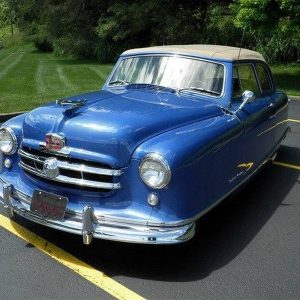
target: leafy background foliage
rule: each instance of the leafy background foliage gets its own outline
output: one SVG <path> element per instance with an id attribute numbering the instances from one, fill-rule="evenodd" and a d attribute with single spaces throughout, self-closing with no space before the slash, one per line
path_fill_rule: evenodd
<path id="1" fill-rule="evenodd" d="M 207 43 L 239 46 L 241 42 L 241 37 L 244 30 L 244 39 L 243 46 L 262 52 L 270 63 L 292 62 L 298 62 L 300 58 L 300 1 L 296 0 L 220 0 L 216 1 L 174 0 L 142 0 L 109 0 L 105 1 L 91 0 L 25 0 L 21 1 L 13 0 L 0 0 L 0 28 L 7 31 L 15 27 L 24 35 L 26 39 L 34 43 L 37 49 L 44 51 L 53 51 L 58 55 L 69 55 L 74 57 L 95 58 L 102 62 L 112 62 L 125 49 L 144 46 L 170 44 Z"/>

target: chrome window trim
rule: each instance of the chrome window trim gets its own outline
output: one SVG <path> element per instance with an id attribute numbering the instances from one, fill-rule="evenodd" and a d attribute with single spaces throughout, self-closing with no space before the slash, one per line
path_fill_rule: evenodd
<path id="1" fill-rule="evenodd" d="M 4 167 L 4 154 L 1 150 L 0 152 L 0 173 L 1 173 Z"/>
<path id="2" fill-rule="evenodd" d="M 198 92 L 189 92 L 196 95 L 199 94 L 209 97 L 213 98 L 218 99 L 223 97 L 225 93 L 225 89 L 227 80 L 227 69 L 225 64 L 221 62 L 219 62 L 212 60 L 201 58 L 194 56 L 187 55 L 181 54 L 174 54 L 158 53 L 150 54 L 152 53 L 148 54 L 144 54 L 125 56 L 121 56 L 113 69 L 106 82 L 104 86 L 110 88 L 115 87 L 117 86 L 111 85 L 109 84 L 117 69 L 123 60 L 131 58 L 142 57 L 160 56 L 167 57 L 178 57 L 190 59 L 195 60 L 202 61 L 210 63 L 222 65 L 224 70 L 223 72 L 224 78 L 223 82 L 222 91 L 220 95 L 219 96 L 211 95 L 206 93 Z M 167 87 L 165 88 L 169 88 L 171 87 Z"/>

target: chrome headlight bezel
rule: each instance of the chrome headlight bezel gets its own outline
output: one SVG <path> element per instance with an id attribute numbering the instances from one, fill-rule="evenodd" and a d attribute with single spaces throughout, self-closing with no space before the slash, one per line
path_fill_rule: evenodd
<path id="1" fill-rule="evenodd" d="M 14 132 L 10 127 L 6 126 L 0 128 L 0 134 L 2 131 L 6 131 L 9 135 L 10 137 L 10 141 L 7 141 L 12 143 L 11 148 L 10 147 L 9 151 L 3 151 L 1 144 L 0 147 L 0 151 L 6 155 L 11 155 L 15 153 L 18 147 L 17 137 L 16 136 Z"/>
<path id="2" fill-rule="evenodd" d="M 148 153 L 143 159 L 140 164 L 139 169 L 139 173 L 142 180 L 145 184 L 151 188 L 156 189 L 161 189 L 167 186 L 170 181 L 171 177 L 171 170 L 169 165 L 166 159 L 161 155 L 157 153 Z M 152 184 L 148 181 L 146 179 L 143 175 L 143 167 L 145 163 L 146 162 L 150 160 L 151 162 L 151 160 L 157 163 L 159 163 L 164 173 L 164 177 L 162 181 L 157 184 Z"/>

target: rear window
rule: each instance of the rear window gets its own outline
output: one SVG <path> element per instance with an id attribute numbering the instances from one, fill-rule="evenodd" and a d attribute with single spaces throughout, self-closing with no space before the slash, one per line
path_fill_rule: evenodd
<path id="1" fill-rule="evenodd" d="M 273 88 L 269 72 L 266 67 L 261 64 L 257 64 L 256 67 L 257 74 L 260 86 L 263 93 L 266 93 L 272 91 Z"/>

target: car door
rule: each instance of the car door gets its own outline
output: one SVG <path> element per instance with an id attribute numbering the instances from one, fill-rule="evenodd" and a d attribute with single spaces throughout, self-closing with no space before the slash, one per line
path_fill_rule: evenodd
<path id="1" fill-rule="evenodd" d="M 288 99 L 285 93 L 277 91 L 276 93 L 273 79 L 269 68 L 265 63 L 260 62 L 255 65 L 256 69 L 256 73 L 262 94 L 266 97 L 269 97 L 271 102 L 270 105 L 270 112 L 271 126 L 269 130 L 272 130 L 274 135 L 276 131 L 275 145 L 273 145 L 273 151 L 278 146 L 282 139 L 285 135 L 287 131 L 288 125 L 286 121 L 288 117 Z"/>
<path id="2" fill-rule="evenodd" d="M 233 105 L 237 111 L 237 115 L 242 121 L 244 125 L 245 144 L 246 152 L 246 160 L 245 165 L 247 170 L 253 167 L 252 171 L 263 162 L 270 154 L 276 143 L 276 130 L 272 130 L 276 123 L 274 101 L 271 93 L 263 93 L 259 82 L 254 63 L 239 63 L 239 66 L 234 65 L 233 76 Z M 242 110 L 237 110 L 242 100 L 242 93 L 247 90 L 253 92 L 255 96 L 255 100 L 251 103 L 247 103 Z"/>

